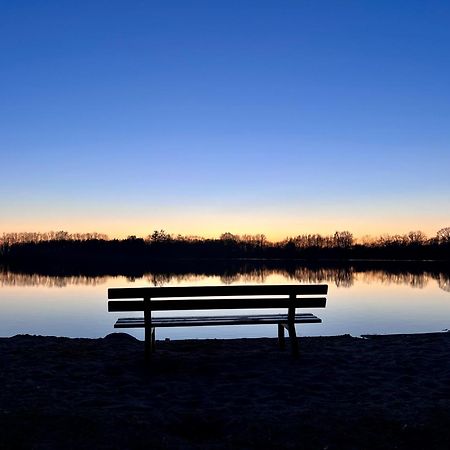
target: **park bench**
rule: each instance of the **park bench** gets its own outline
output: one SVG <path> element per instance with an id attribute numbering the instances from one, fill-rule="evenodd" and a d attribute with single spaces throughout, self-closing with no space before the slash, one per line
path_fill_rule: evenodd
<path id="1" fill-rule="evenodd" d="M 155 349 L 155 327 L 166 327 L 272 324 L 278 325 L 278 338 L 281 349 L 285 346 L 285 329 L 288 330 L 293 355 L 298 355 L 298 343 L 296 335 L 295 324 L 306 323 L 320 323 L 321 319 L 311 313 L 296 313 L 296 308 L 323 308 L 326 304 L 326 298 L 319 296 L 327 295 L 328 285 L 290 285 L 197 286 L 189 287 L 152 287 L 130 288 L 108 288 L 108 312 L 143 312 L 143 317 L 131 318 L 119 318 L 115 324 L 114 328 L 145 328 L 145 353 L 147 360 Z M 152 312 L 173 311 L 230 310 L 286 309 L 286 314 L 272 313 L 250 312 L 238 315 L 224 315 L 173 317 L 152 317 Z"/>

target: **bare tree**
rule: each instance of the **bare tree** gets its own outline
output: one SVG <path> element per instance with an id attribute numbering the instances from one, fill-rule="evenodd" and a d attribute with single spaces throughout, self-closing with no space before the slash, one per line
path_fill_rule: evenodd
<path id="1" fill-rule="evenodd" d="M 439 243 L 449 243 L 450 241 L 450 227 L 447 227 L 443 228 L 438 231 L 436 236 Z"/>
<path id="2" fill-rule="evenodd" d="M 418 245 L 422 245 L 426 242 L 427 238 L 425 234 L 421 231 L 420 230 L 418 231 L 410 231 L 407 236 L 408 243 L 411 244 Z"/>
<path id="3" fill-rule="evenodd" d="M 350 248 L 353 244 L 353 234 L 347 231 L 343 231 L 341 232 L 337 231 L 334 236 L 334 245 L 339 248 Z"/>

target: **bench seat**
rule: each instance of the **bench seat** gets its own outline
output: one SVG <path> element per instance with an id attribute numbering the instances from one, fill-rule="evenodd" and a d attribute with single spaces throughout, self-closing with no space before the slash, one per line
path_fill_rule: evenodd
<path id="1" fill-rule="evenodd" d="M 207 326 L 230 325 L 274 324 L 283 324 L 288 322 L 288 314 L 256 314 L 254 315 L 244 315 L 204 316 L 176 317 L 152 317 L 151 322 L 151 327 L 169 327 L 192 326 Z M 145 326 L 144 317 L 138 318 L 119 318 L 113 328 L 141 328 Z M 310 313 L 303 313 L 294 315 L 294 323 L 322 323 L 321 319 Z"/>

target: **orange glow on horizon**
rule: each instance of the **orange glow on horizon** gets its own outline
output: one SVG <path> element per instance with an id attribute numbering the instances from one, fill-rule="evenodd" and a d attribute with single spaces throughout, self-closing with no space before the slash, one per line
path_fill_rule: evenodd
<path id="1" fill-rule="evenodd" d="M 405 234 L 411 231 L 421 230 L 429 237 L 433 237 L 439 229 L 449 225 L 445 222 L 435 224 L 430 221 L 423 221 L 422 226 L 401 221 L 393 223 L 373 224 L 347 222 L 343 219 L 332 221 L 294 221 L 270 220 L 262 221 L 254 220 L 252 224 L 244 220 L 215 220 L 203 220 L 196 223 L 192 220 L 186 221 L 181 225 L 181 220 L 154 221 L 146 220 L 148 226 L 136 221 L 112 221 L 107 223 L 103 220 L 90 222 L 79 220 L 61 221 L 53 222 L 41 221 L 33 223 L 12 223 L 7 226 L 1 225 L 0 234 L 14 232 L 43 232 L 64 230 L 70 233 L 83 233 L 96 232 L 106 234 L 111 239 L 115 238 L 122 239 L 132 235 L 143 238 L 151 234 L 155 230 L 163 230 L 171 235 L 196 236 L 207 238 L 217 238 L 223 233 L 228 232 L 238 235 L 245 235 L 264 234 L 269 241 L 277 242 L 289 237 L 305 234 L 312 234 L 331 235 L 338 231 L 349 231 L 359 240 L 366 236 L 375 237 L 388 234 Z"/>

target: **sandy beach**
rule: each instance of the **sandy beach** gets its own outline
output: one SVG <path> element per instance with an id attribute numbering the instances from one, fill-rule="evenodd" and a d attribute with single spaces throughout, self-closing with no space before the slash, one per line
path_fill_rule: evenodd
<path id="1" fill-rule="evenodd" d="M 63 448 L 132 448 L 217 449 L 253 448 L 332 449 L 447 449 L 450 441 L 450 333 L 374 336 L 362 339 L 349 336 L 300 338 L 301 356 L 297 359 L 292 358 L 289 349 L 278 351 L 276 339 L 199 340 L 157 342 L 158 348 L 149 367 L 143 362 L 143 343 L 126 334 L 116 333 L 101 339 L 76 339 L 22 335 L 0 339 L 0 448 L 34 449 Z"/>

